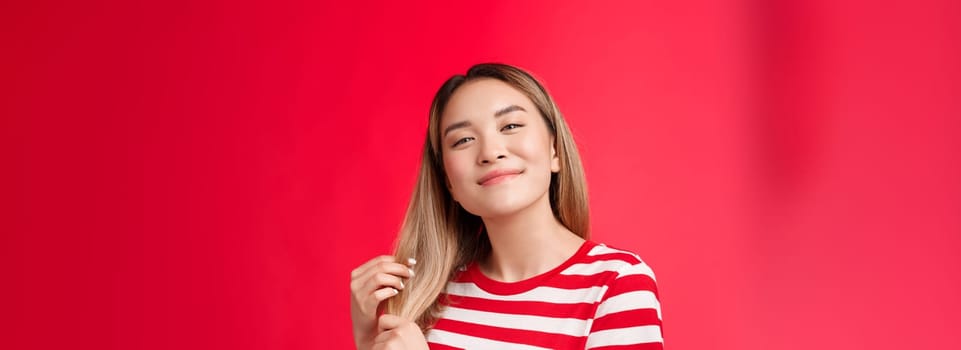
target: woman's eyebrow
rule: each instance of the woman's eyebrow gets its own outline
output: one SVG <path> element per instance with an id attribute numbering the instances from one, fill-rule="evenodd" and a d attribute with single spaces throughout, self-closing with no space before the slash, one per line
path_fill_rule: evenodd
<path id="1" fill-rule="evenodd" d="M 495 112 L 494 116 L 499 117 L 505 114 L 516 111 L 522 111 L 526 112 L 527 111 L 523 108 L 517 105 L 511 105 L 507 107 L 506 107 Z"/>
<path id="2" fill-rule="evenodd" d="M 446 137 L 448 133 L 456 129 L 467 127 L 468 127 L 472 124 L 468 121 L 462 121 L 460 122 L 454 123 L 445 128 L 445 129 L 443 133 L 443 137 Z"/>

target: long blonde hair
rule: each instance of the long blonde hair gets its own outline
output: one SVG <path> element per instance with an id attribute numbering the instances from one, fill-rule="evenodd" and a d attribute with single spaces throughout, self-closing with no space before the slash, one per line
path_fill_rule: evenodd
<path id="1" fill-rule="evenodd" d="M 465 75 L 456 75 L 448 79 L 435 95 L 431 106 L 427 134 L 423 147 L 419 174 L 400 233 L 395 252 L 399 262 L 412 257 L 419 261 L 414 268 L 416 275 L 410 279 L 400 294 L 388 300 L 385 312 L 414 320 L 424 331 L 432 327 L 443 307 L 438 298 L 459 267 L 487 256 L 491 249 L 481 218 L 468 212 L 455 202 L 447 187 L 440 140 L 440 124 L 443 110 L 456 89 L 469 81 L 485 78 L 497 79 L 508 84 L 526 95 L 538 109 L 554 139 L 554 145 L 560 161 L 560 171 L 552 174 L 549 191 L 550 204 L 554 215 L 567 229 L 584 238 L 589 239 L 589 216 L 586 183 L 579 155 L 570 131 L 553 100 L 542 85 L 528 73 L 518 68 L 503 64 L 488 63 L 472 66 Z"/>

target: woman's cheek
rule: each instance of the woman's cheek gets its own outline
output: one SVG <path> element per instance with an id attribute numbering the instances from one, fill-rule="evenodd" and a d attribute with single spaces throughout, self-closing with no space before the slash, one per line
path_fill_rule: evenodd
<path id="1" fill-rule="evenodd" d="M 543 143 L 540 137 L 535 137 L 532 135 L 524 140 L 519 146 L 519 151 L 529 163 L 537 164 L 539 166 L 544 165 L 545 161 L 549 168 L 550 156 L 550 147 L 544 148 L 545 141 Z"/>
<path id="2" fill-rule="evenodd" d="M 446 171 L 452 186 L 457 187 L 463 186 L 469 175 L 469 164 L 464 161 L 463 157 L 450 156 L 445 158 Z"/>

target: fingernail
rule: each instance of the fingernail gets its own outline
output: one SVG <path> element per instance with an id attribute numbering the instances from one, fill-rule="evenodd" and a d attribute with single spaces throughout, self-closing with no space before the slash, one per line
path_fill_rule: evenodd
<path id="1" fill-rule="evenodd" d="M 410 259 L 409 257 L 407 261 L 409 265 L 416 265 L 417 261 L 415 258 L 411 257 Z"/>
<path id="2" fill-rule="evenodd" d="M 414 270 L 410 268 L 408 268 L 410 276 L 413 277 L 415 274 Z"/>
<path id="3" fill-rule="evenodd" d="M 391 288 L 393 292 L 394 296 L 395 295 L 399 294 L 399 290 L 395 289 L 396 288 Z"/>
<path id="4" fill-rule="evenodd" d="M 400 281 L 400 287 L 401 289 L 405 288 L 403 283 L 404 282 Z"/>

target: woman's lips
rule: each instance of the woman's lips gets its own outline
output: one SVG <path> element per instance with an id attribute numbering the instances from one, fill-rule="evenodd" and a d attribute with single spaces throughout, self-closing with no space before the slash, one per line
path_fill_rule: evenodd
<path id="1" fill-rule="evenodd" d="M 522 173 L 522 171 L 497 171 L 484 176 L 479 183 L 482 186 L 489 186 L 497 184 L 508 180 L 513 178 Z"/>

